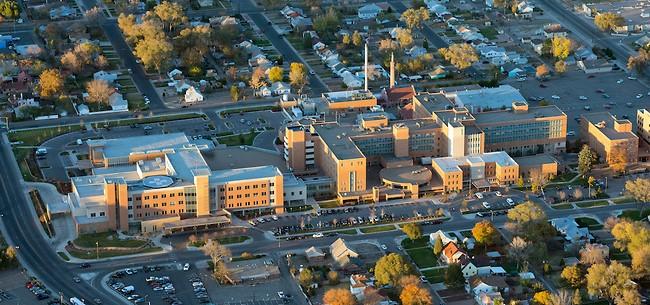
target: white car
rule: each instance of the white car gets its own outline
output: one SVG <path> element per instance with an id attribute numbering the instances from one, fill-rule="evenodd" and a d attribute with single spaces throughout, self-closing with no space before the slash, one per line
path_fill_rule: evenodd
<path id="1" fill-rule="evenodd" d="M 285 297 L 284 293 L 282 292 L 284 291 L 278 291 L 277 294 L 279 298 L 284 299 Z"/>
<path id="2" fill-rule="evenodd" d="M 506 201 L 508 204 L 508 205 L 513 206 L 514 206 L 514 200 L 510 198 L 507 198 Z"/>
<path id="3" fill-rule="evenodd" d="M 643 96 L 643 94 L 637 94 L 636 97 L 638 99 L 642 98 Z"/>
<path id="4" fill-rule="evenodd" d="M 619 81 L 618 79 L 616 83 L 619 84 L 621 84 L 625 81 L 623 79 L 619 79 Z"/>
<path id="5" fill-rule="evenodd" d="M 579 96 L 579 99 L 582 100 L 586 100 L 589 98 L 585 96 Z"/>
<path id="6" fill-rule="evenodd" d="M 556 95 L 552 95 L 551 98 L 554 99 L 560 99 L 560 96 Z"/>
<path id="7" fill-rule="evenodd" d="M 637 78 L 633 76 L 628 76 L 627 78 L 630 80 L 636 80 Z"/>
<path id="8" fill-rule="evenodd" d="M 495 195 L 498 197 L 501 197 L 502 195 L 500 191 L 495 191 Z"/>
<path id="9" fill-rule="evenodd" d="M 189 271 L 190 269 L 190 265 L 189 263 L 185 263 L 183 266 L 183 271 Z"/>
<path id="10" fill-rule="evenodd" d="M 567 136 L 575 136 L 575 131 L 568 131 L 567 134 Z"/>
<path id="11" fill-rule="evenodd" d="M 319 232 L 314 234 L 311 236 L 314 238 L 320 238 L 324 237 L 323 233 Z"/>
<path id="12" fill-rule="evenodd" d="M 482 193 L 478 192 L 474 195 L 479 199 L 483 199 L 483 197 Z"/>
<path id="13" fill-rule="evenodd" d="M 387 250 L 387 246 L 385 244 L 381 244 L 381 249 L 383 250 Z"/>
<path id="14" fill-rule="evenodd" d="M 483 201 L 485 202 L 482 202 L 483 207 L 487 209 L 490 209 L 491 207 L 490 203 Z"/>
<path id="15" fill-rule="evenodd" d="M 588 111 L 592 108 L 591 107 L 587 105 L 588 106 L 584 106 L 584 109 Z"/>
<path id="16" fill-rule="evenodd" d="M 275 215 L 273 215 L 272 218 L 274 221 L 278 221 L 279 218 Z"/>

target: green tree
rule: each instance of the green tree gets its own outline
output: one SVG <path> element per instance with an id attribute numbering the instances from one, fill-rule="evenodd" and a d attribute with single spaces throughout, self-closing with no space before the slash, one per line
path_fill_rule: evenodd
<path id="1" fill-rule="evenodd" d="M 574 43 L 572 40 L 566 37 L 556 36 L 551 40 L 552 46 L 552 54 L 556 59 L 561 60 L 565 60 L 570 54 L 573 51 Z"/>
<path id="2" fill-rule="evenodd" d="M 339 278 L 339 274 L 336 271 L 332 270 L 327 273 L 327 278 L 330 285 L 336 285 L 340 282 Z"/>
<path id="3" fill-rule="evenodd" d="M 475 224 L 471 232 L 474 237 L 476 241 L 482 244 L 486 247 L 494 244 L 498 240 L 499 234 L 497 229 L 491 222 L 487 220 L 483 220 Z"/>
<path id="4" fill-rule="evenodd" d="M 421 228 L 418 223 L 410 222 L 412 223 L 408 223 L 403 226 L 402 231 L 406 234 L 409 239 L 413 241 L 421 237 L 422 236 L 422 232 Z"/>
<path id="5" fill-rule="evenodd" d="M 584 144 L 582 148 L 578 155 L 578 169 L 579 173 L 583 176 L 590 172 L 597 158 L 595 154 L 588 145 Z"/>
<path id="6" fill-rule="evenodd" d="M 302 63 L 292 62 L 290 66 L 289 78 L 291 85 L 298 89 L 298 92 L 301 93 L 304 86 L 308 83 L 307 72 L 306 68 Z"/>
<path id="7" fill-rule="evenodd" d="M 471 65 L 479 60 L 478 56 L 475 50 L 471 45 L 464 43 L 458 44 L 452 44 L 447 48 L 443 48 L 439 49 L 439 53 L 448 61 L 458 69 L 463 70 L 469 68 Z"/>
<path id="8" fill-rule="evenodd" d="M 577 288 L 581 286 L 583 282 L 583 276 L 581 268 L 577 265 L 572 265 L 574 266 L 566 266 L 561 273 L 561 278 L 568 284 L 573 288 Z"/>
<path id="9" fill-rule="evenodd" d="M 402 305 L 432 305 L 433 301 L 429 290 L 419 285 L 414 284 L 410 284 L 403 288 L 400 294 L 400 300 Z"/>
<path id="10" fill-rule="evenodd" d="M 428 9 L 424 7 L 417 8 L 419 9 L 411 8 L 408 9 L 402 13 L 401 18 L 409 29 L 421 28 L 422 23 L 430 19 L 430 15 Z"/>
<path id="11" fill-rule="evenodd" d="M 555 234 L 555 232 L 548 222 L 548 219 L 543 209 L 536 203 L 529 201 L 528 202 L 518 205 L 508 211 L 507 217 L 508 221 L 506 225 L 508 227 L 527 240 L 543 241 L 549 238 Z"/>
<path id="12" fill-rule="evenodd" d="M 184 13 L 183 8 L 180 4 L 176 2 L 165 1 L 154 7 L 154 12 L 156 16 L 160 19 L 168 30 L 170 33 L 174 28 L 182 23 L 187 22 L 187 18 Z"/>
<path id="13" fill-rule="evenodd" d="M 311 269 L 309 268 L 304 268 L 300 271 L 299 275 L 299 279 L 298 280 L 300 284 L 301 285 L 306 288 L 311 286 L 311 284 L 315 282 L 315 277 Z"/>
<path id="14" fill-rule="evenodd" d="M 620 15 L 615 13 L 609 13 L 605 13 L 599 14 L 595 17 L 594 22 L 597 27 L 602 31 L 610 31 L 619 26 L 623 25 L 625 22 L 624 18 Z"/>
<path id="15" fill-rule="evenodd" d="M 275 66 L 270 69 L 268 79 L 273 83 L 282 81 L 284 77 L 284 71 L 281 67 L 277 66 Z"/>
<path id="16" fill-rule="evenodd" d="M 448 267 L 445 273 L 444 283 L 449 287 L 454 288 L 461 287 L 464 285 L 465 281 L 460 264 L 452 263 Z"/>
<path id="17" fill-rule="evenodd" d="M 332 38 L 333 34 L 341 23 L 340 19 L 339 14 L 334 7 L 330 7 L 325 14 L 317 16 L 313 19 L 313 27 L 318 33 L 321 38 Z"/>
<path id="18" fill-rule="evenodd" d="M 235 85 L 232 85 L 230 88 L 230 93 L 232 101 L 236 102 L 237 101 L 240 99 L 241 92 L 239 87 Z"/>
<path id="19" fill-rule="evenodd" d="M 202 64 L 207 53 L 208 53 L 211 42 L 212 32 L 212 27 L 206 25 L 184 28 L 175 39 L 176 50 L 179 50 L 183 64 L 187 67 L 198 66 Z"/>
<path id="20" fill-rule="evenodd" d="M 534 304 L 539 305 L 554 305 L 552 299 L 552 295 L 549 291 L 545 290 L 544 291 L 540 291 L 534 294 L 533 298 L 532 300 Z"/>
<path id="21" fill-rule="evenodd" d="M 131 14 L 127 15 L 123 13 L 118 16 L 118 26 L 124 35 L 127 41 L 131 43 L 135 43 L 138 38 L 139 32 L 135 16 Z"/>
<path id="22" fill-rule="evenodd" d="M 357 47 L 359 47 L 362 45 L 363 41 L 363 39 L 361 35 L 358 31 L 355 30 L 352 35 L 352 44 Z"/>
<path id="23" fill-rule="evenodd" d="M 158 73 L 162 73 L 169 65 L 173 51 L 173 45 L 169 42 L 164 33 L 161 32 L 155 35 L 147 36 L 136 44 L 135 51 L 137 56 L 141 59 L 144 66 L 148 69 L 154 68 Z"/>
<path id="24" fill-rule="evenodd" d="M 256 91 L 263 87 L 267 85 L 266 81 L 265 80 L 266 77 L 264 69 L 261 67 L 257 67 L 253 72 L 251 76 L 251 80 L 249 82 L 250 87 L 255 91 Z"/>
<path id="25" fill-rule="evenodd" d="M 46 69 L 41 73 L 39 77 L 39 81 L 38 90 L 41 97 L 46 98 L 50 98 L 62 94 L 64 89 L 64 81 L 59 71 L 55 69 Z"/>
<path id="26" fill-rule="evenodd" d="M 436 236 L 436 237 L 434 240 L 433 248 L 433 252 L 435 256 L 439 256 L 442 251 L 443 247 L 443 244 L 440 236 Z"/>
<path id="27" fill-rule="evenodd" d="M 399 280 L 402 276 L 409 275 L 414 273 L 414 269 L 411 263 L 404 258 L 403 256 L 396 253 L 391 253 L 380 258 L 376 263 L 374 270 L 375 278 L 380 285 L 385 285 L 389 284 L 395 286 L 397 286 Z"/>
<path id="28" fill-rule="evenodd" d="M 0 2 L 0 15 L 5 18 L 8 19 L 16 19 L 20 17 L 20 13 L 21 11 L 20 7 L 16 1 L 10 0 L 5 0 Z"/>
<path id="29" fill-rule="evenodd" d="M 407 48 L 413 45 L 414 41 L 413 39 L 411 30 L 407 29 L 399 28 L 396 31 L 396 39 L 398 42 L 401 48 Z"/>

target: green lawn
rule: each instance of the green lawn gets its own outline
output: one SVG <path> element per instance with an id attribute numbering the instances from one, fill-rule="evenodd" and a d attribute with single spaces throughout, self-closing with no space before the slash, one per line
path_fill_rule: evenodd
<path id="1" fill-rule="evenodd" d="M 136 250 L 128 251 L 99 251 L 99 258 L 105 258 L 136 254 L 141 254 L 146 253 L 157 252 L 163 249 L 159 247 L 150 247 Z M 82 259 L 96 259 L 98 254 L 94 251 L 87 251 L 68 247 L 68 252 L 71 256 Z"/>
<path id="2" fill-rule="evenodd" d="M 96 242 L 99 242 L 99 247 L 115 247 L 134 248 L 138 248 L 143 246 L 147 243 L 146 241 L 133 239 L 129 240 L 122 240 L 118 239 L 118 235 L 113 232 L 103 232 L 105 233 L 83 234 L 79 235 L 78 239 L 75 239 L 74 244 L 80 247 L 88 248 L 92 248 L 96 247 Z"/>
<path id="3" fill-rule="evenodd" d="M 414 240 L 412 240 L 408 238 L 403 239 L 401 243 L 402 247 L 405 249 L 410 249 L 428 247 L 429 245 L 429 241 L 428 237 L 424 236 Z"/>
<path id="4" fill-rule="evenodd" d="M 366 234 L 383 232 L 395 230 L 395 226 L 393 225 L 384 225 L 380 226 L 375 226 L 363 228 L 360 229 L 361 232 Z"/>
<path id="5" fill-rule="evenodd" d="M 641 211 L 637 209 L 631 210 L 626 210 L 621 213 L 618 217 L 621 218 L 627 218 L 636 221 L 641 220 L 647 218 L 650 214 L 650 208 L 645 208 L 641 214 Z"/>
<path id="6" fill-rule="evenodd" d="M 595 230 L 602 229 L 603 225 L 601 224 L 596 220 L 592 218 L 588 217 L 576 217 L 575 220 L 579 227 L 587 227 L 590 229 Z"/>
<path id="7" fill-rule="evenodd" d="M 346 229 L 348 230 L 344 230 L 334 231 L 337 233 L 347 235 L 357 235 L 358 233 L 356 229 Z"/>
<path id="8" fill-rule="evenodd" d="M 250 132 L 248 133 L 235 135 L 220 137 L 217 138 L 217 140 L 220 144 L 224 144 L 228 146 L 229 146 L 252 145 L 253 143 L 254 138 L 260 133 L 258 132 Z"/>
<path id="9" fill-rule="evenodd" d="M 621 197 L 617 198 L 611 199 L 615 204 L 619 204 L 634 203 L 635 201 L 635 199 L 631 197 Z"/>
<path id="10" fill-rule="evenodd" d="M 235 114 L 249 112 L 264 111 L 268 110 L 277 111 L 281 110 L 279 106 L 257 106 L 259 107 L 238 108 L 230 109 L 222 111 L 220 114 L 222 117 L 227 114 Z"/>
<path id="11" fill-rule="evenodd" d="M 57 252 L 57 253 L 61 258 L 62 259 L 65 261 L 69 261 L 71 259 L 63 252 Z"/>
<path id="12" fill-rule="evenodd" d="M 436 257 L 433 253 L 432 248 L 427 247 L 425 248 L 419 248 L 415 249 L 407 250 L 406 251 L 413 260 L 418 267 L 419 268 L 426 268 L 438 266 Z"/>
<path id="13" fill-rule="evenodd" d="M 232 257 L 231 261 L 233 262 L 249 260 L 261 258 L 267 256 L 263 254 L 257 254 L 255 255 L 250 255 L 242 256 Z"/>
<path id="14" fill-rule="evenodd" d="M 444 279 L 446 268 L 438 268 L 436 269 L 432 269 L 424 271 L 421 272 L 423 276 L 425 276 L 430 283 L 440 283 L 444 282 Z"/>
<path id="15" fill-rule="evenodd" d="M 490 40 L 495 39 L 498 34 L 498 32 L 495 28 L 491 27 L 486 27 L 479 30 L 479 32 L 485 37 Z"/>
<path id="16" fill-rule="evenodd" d="M 337 199 L 333 199 L 331 200 L 317 202 L 321 208 L 336 208 L 340 206 Z"/>
<path id="17" fill-rule="evenodd" d="M 550 181 L 553 182 L 567 182 L 574 178 L 577 175 L 574 173 L 564 173 L 555 177 Z"/>
<path id="18" fill-rule="evenodd" d="M 596 201 L 584 202 L 576 203 L 577 207 L 584 208 L 600 206 L 604 206 L 608 205 L 608 202 L 605 200 L 600 200 Z"/>
<path id="19" fill-rule="evenodd" d="M 227 237 L 217 238 L 217 241 L 222 244 L 231 244 L 240 243 L 248 240 L 250 237 L 245 235 L 241 235 L 239 236 L 231 236 Z"/>
<path id="20" fill-rule="evenodd" d="M 170 121 L 189 119 L 198 118 L 203 118 L 206 116 L 204 114 L 196 113 L 182 113 L 180 114 L 167 115 L 161 116 L 147 117 L 131 119 L 116 120 L 97 123 L 93 123 L 93 127 L 98 128 L 103 127 L 106 123 L 109 127 L 126 126 L 136 124 L 149 124 Z"/>
<path id="21" fill-rule="evenodd" d="M 286 207 L 286 212 L 291 213 L 308 211 L 313 209 L 314 208 L 310 205 L 301 205 L 303 206 L 298 206 Z"/>
<path id="22" fill-rule="evenodd" d="M 461 231 L 460 234 L 464 237 L 469 238 L 473 238 L 473 234 L 472 234 L 471 230 L 463 230 L 465 231 Z"/>
<path id="23" fill-rule="evenodd" d="M 573 209 L 573 205 L 569 203 L 565 203 L 563 204 L 559 204 L 551 205 L 552 208 L 558 210 L 562 210 Z"/>

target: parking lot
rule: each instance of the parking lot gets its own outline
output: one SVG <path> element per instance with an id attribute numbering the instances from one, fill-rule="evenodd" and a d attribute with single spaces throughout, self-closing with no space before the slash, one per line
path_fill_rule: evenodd
<path id="1" fill-rule="evenodd" d="M 287 119 L 282 111 L 274 112 L 270 111 L 241 112 L 241 113 L 225 114 L 223 119 L 218 121 L 216 127 L 218 133 L 231 132 L 235 134 L 240 133 L 245 133 L 250 132 L 251 128 L 262 129 L 264 128 L 277 130 L 279 128 L 285 123 Z"/>
<path id="2" fill-rule="evenodd" d="M 506 214 L 507 210 L 520 203 L 525 201 L 523 197 L 518 194 L 501 194 L 501 196 L 497 196 L 496 192 L 477 192 L 468 200 L 467 211 L 471 213 L 481 213 L 481 215 L 489 216 L 494 212 L 494 215 Z"/>
<path id="3" fill-rule="evenodd" d="M 505 82 L 521 90 L 521 94 L 528 99 L 532 97 L 541 97 L 551 104 L 555 104 L 568 115 L 568 131 L 579 132 L 579 125 L 577 118 L 586 111 L 597 112 L 608 111 L 620 118 L 627 118 L 635 122 L 636 109 L 650 107 L 649 89 L 633 77 L 628 80 L 628 75 L 621 71 L 616 71 L 605 73 L 586 74 L 572 66 L 566 74 L 554 77 L 548 81 L 542 82 L 530 77 L 525 82 L 519 82 L 512 80 Z M 532 101 L 530 105 L 537 105 L 539 101 Z M 580 95 L 587 98 L 580 99 Z M 551 98 L 555 95 L 559 98 Z M 587 105 L 589 110 L 584 109 Z"/>
<path id="4" fill-rule="evenodd" d="M 114 289 L 126 298 L 136 304 L 150 302 L 153 304 L 168 304 L 172 305 L 189 304 L 203 304 L 210 303 L 211 301 L 207 291 L 215 288 L 215 283 L 207 270 L 197 270 L 194 265 L 190 265 L 189 270 L 184 270 L 184 264 L 167 264 L 169 265 L 155 266 L 138 268 L 119 271 L 113 274 L 108 284 Z"/>

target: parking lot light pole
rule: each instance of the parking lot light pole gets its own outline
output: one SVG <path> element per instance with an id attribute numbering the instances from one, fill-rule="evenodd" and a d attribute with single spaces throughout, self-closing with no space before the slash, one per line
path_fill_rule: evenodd
<path id="1" fill-rule="evenodd" d="M 97 240 L 96 243 L 96 259 L 99 259 L 99 244 Z"/>

